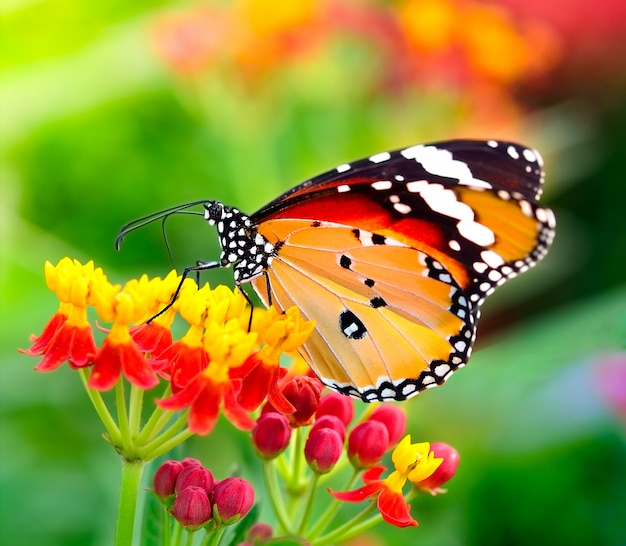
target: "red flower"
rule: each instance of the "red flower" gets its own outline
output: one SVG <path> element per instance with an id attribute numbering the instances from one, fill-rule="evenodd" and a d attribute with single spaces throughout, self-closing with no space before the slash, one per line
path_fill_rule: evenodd
<path id="1" fill-rule="evenodd" d="M 59 367 L 66 360 L 73 369 L 87 366 L 94 356 L 97 350 L 91 328 L 88 323 L 81 325 L 76 325 L 72 320 L 68 319 L 60 325 L 50 340 L 45 349 L 44 357 L 35 369 L 39 371 L 51 371 Z"/>
<path id="2" fill-rule="evenodd" d="M 211 432 L 217 420 L 221 405 L 227 418 L 237 427 L 244 430 L 252 429 L 255 423 L 238 403 L 237 398 L 240 382 L 231 381 L 227 378 L 223 381 L 215 380 L 211 374 L 211 365 L 206 370 L 198 374 L 183 388 L 171 396 L 157 401 L 157 405 L 167 410 L 180 410 L 190 407 L 189 422 L 189 428 L 192 432 L 203 435 Z"/>
<path id="3" fill-rule="evenodd" d="M 169 328 L 161 325 L 155 322 L 145 323 L 129 328 L 130 334 L 135 344 L 140 351 L 144 353 L 150 353 L 153 358 L 158 358 L 159 355 L 172 345 L 172 334 Z"/>
<path id="4" fill-rule="evenodd" d="M 367 499 L 376 497 L 378 509 L 385 521 L 399 527 L 415 526 L 419 524 L 412 518 L 409 512 L 410 507 L 404 499 L 403 488 L 407 480 L 417 484 L 431 476 L 443 460 L 436 458 L 428 443 L 411 444 L 410 436 L 406 436 L 393 451 L 392 458 L 395 469 L 387 478 L 381 480 L 380 475 L 386 468 L 382 466 L 374 466 L 363 473 L 362 478 L 366 485 L 356 490 L 345 492 L 330 492 L 336 499 L 351 502 L 360 502 Z"/>
<path id="5" fill-rule="evenodd" d="M 113 387 L 122 373 L 130 383 L 141 389 L 149 389 L 157 385 L 159 381 L 155 371 L 129 337 L 127 342 L 119 343 L 109 335 L 93 360 L 94 366 L 88 384 L 90 388 L 104 391 Z"/>
<path id="6" fill-rule="evenodd" d="M 379 479 L 381 474 L 385 470 L 385 466 L 375 466 L 365 471 L 361 477 L 366 485 L 358 489 L 347 492 L 330 492 L 336 499 L 351 502 L 360 502 L 369 498 L 376 496 L 377 506 L 380 513 L 385 521 L 398 527 L 417 526 L 417 521 L 412 518 L 409 511 L 410 506 L 405 502 L 401 491 L 399 492 L 390 487 L 385 480 Z"/>
<path id="7" fill-rule="evenodd" d="M 160 354 L 158 360 L 164 367 L 160 370 L 160 374 L 171 382 L 172 390 L 175 394 L 187 386 L 191 380 L 208 367 L 209 363 L 209 359 L 207 353 L 201 345 L 194 345 L 189 343 L 186 337 L 170 345 L 164 352 Z"/>
<path id="8" fill-rule="evenodd" d="M 267 362 L 255 351 L 242 366 L 231 370 L 229 374 L 231 378 L 241 378 L 242 386 L 238 398 L 239 404 L 248 411 L 254 411 L 262 404 L 264 400 L 269 399 L 273 407 L 282 414 L 291 414 L 295 409 L 291 403 L 286 399 L 279 387 L 278 383 L 288 371 L 272 362 Z"/>
<path id="9" fill-rule="evenodd" d="M 30 340 L 33 344 L 29 349 L 25 350 L 19 349 L 19 352 L 33 356 L 39 356 L 45 353 L 54 335 L 63 325 L 68 318 L 67 314 L 60 309 L 45 326 L 41 335 L 39 336 L 31 335 Z M 64 304 L 60 307 L 63 308 Z"/>
<path id="10" fill-rule="evenodd" d="M 319 407 L 322 385 L 317 378 L 303 377 L 295 377 L 284 386 L 282 390 L 283 394 L 288 401 L 295 407 L 295 411 L 288 415 L 289 420 L 292 427 L 306 426 L 311 423 L 317 409 Z"/>

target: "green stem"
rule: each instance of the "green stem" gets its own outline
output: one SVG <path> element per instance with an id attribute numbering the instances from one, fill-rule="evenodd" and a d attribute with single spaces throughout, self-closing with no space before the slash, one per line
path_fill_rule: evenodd
<path id="1" fill-rule="evenodd" d="M 225 531 L 226 527 L 225 525 L 220 525 L 217 529 L 213 531 L 211 535 L 209 535 L 209 539 L 206 544 L 209 546 L 217 546 L 219 543 Z"/>
<path id="2" fill-rule="evenodd" d="M 196 531 L 186 530 L 186 533 L 185 546 L 192 546 L 194 541 Z"/>
<path id="3" fill-rule="evenodd" d="M 193 434 L 186 428 L 187 422 L 187 412 L 185 412 L 162 434 L 141 448 L 141 457 L 147 459 L 151 459 L 156 457 L 155 453 L 162 454 L 186 439 Z M 171 447 L 163 448 L 166 445 Z"/>
<path id="4" fill-rule="evenodd" d="M 163 519 L 163 523 L 162 527 L 163 533 L 163 546 L 171 546 L 172 542 L 172 533 L 171 516 L 168 511 L 162 508 Z"/>
<path id="5" fill-rule="evenodd" d="M 132 436 L 132 441 L 135 442 L 140 431 L 141 427 L 141 419 L 143 404 L 143 398 L 144 390 L 132 385 L 131 386 L 129 405 L 129 428 Z"/>
<path id="6" fill-rule="evenodd" d="M 155 405 L 155 408 L 138 436 L 137 441 L 137 445 L 143 445 L 155 438 L 158 434 L 168 423 L 171 417 L 171 412 Z M 168 386 L 164 391 L 161 397 L 164 398 L 171 393 L 171 388 Z"/>
<path id="7" fill-rule="evenodd" d="M 312 514 L 313 508 L 313 503 L 319 480 L 320 474 L 315 473 L 313 477 L 310 481 L 310 485 L 308 493 L 308 497 L 300 525 L 298 529 L 298 535 L 303 536 L 304 532 Z"/>
<path id="8" fill-rule="evenodd" d="M 129 461 L 122 459 L 122 471 L 120 489 L 120 498 L 119 502 L 115 541 L 115 546 L 127 546 L 132 544 L 136 511 L 142 473 L 145 463 L 144 461 Z"/>
<path id="9" fill-rule="evenodd" d="M 263 460 L 263 472 L 266 488 L 273 511 L 282 529 L 288 534 L 292 534 L 292 530 L 291 527 L 286 519 L 286 508 L 278 487 L 275 470 L 272 461 Z"/>
<path id="10" fill-rule="evenodd" d="M 172 412 L 164 409 L 157 406 L 153 411 L 137 438 L 138 445 L 143 445 L 153 440 L 168 423 L 172 416 Z"/>
<path id="11" fill-rule="evenodd" d="M 160 447 L 156 447 L 146 451 L 150 459 L 156 458 L 166 453 L 186 440 L 195 434 L 187 428 L 181 432 L 169 440 L 161 444 Z"/>
<path id="12" fill-rule="evenodd" d="M 291 482 L 288 487 L 288 492 L 299 494 L 300 485 L 304 459 L 304 435 L 301 427 L 296 428 L 296 441 L 294 449 L 293 472 L 291 478 Z"/>
<path id="13" fill-rule="evenodd" d="M 309 532 L 307 537 L 311 540 L 318 536 L 325 529 L 335 516 L 341 502 L 333 497 L 330 503 L 322 515 L 318 518 L 317 522 Z M 360 470 L 354 469 L 352 475 L 346 484 L 342 489 L 343 491 L 350 490 L 360 473 Z"/>
<path id="14" fill-rule="evenodd" d="M 362 522 L 368 516 L 376 509 L 376 504 L 372 503 L 362 512 L 344 524 L 327 534 L 311 542 L 312 546 L 323 546 L 327 544 L 332 544 L 350 539 L 363 533 L 377 524 L 383 519 L 379 513 Z"/>
<path id="15" fill-rule="evenodd" d="M 116 423 L 108 409 L 99 391 L 88 388 L 88 380 L 86 368 L 80 368 L 79 374 L 88 396 L 94 408 L 107 432 L 110 442 L 114 445 L 119 445 L 121 441 L 121 436 L 120 431 Z"/>
<path id="16" fill-rule="evenodd" d="M 125 397 L 124 381 L 118 380 L 115 386 L 115 396 L 120 433 L 121 443 L 119 446 L 120 451 L 124 452 L 128 451 L 130 440 L 128 416 Z"/>

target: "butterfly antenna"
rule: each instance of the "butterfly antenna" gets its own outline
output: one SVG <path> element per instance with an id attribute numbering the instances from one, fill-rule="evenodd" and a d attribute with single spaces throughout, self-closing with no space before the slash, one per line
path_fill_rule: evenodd
<path id="1" fill-rule="evenodd" d="M 155 221 L 162 219 L 164 220 L 171 215 L 182 212 L 191 207 L 209 202 L 207 201 L 209 200 L 203 199 L 168 208 L 142 217 L 134 220 L 126 224 L 121 228 L 119 233 L 115 240 L 115 246 L 116 250 L 119 250 L 124 239 L 128 233 L 145 226 Z"/>
<path id="2" fill-rule="evenodd" d="M 172 268 L 175 268 L 173 257 L 173 255 L 167 234 L 166 227 L 166 220 L 171 216 L 169 215 L 163 217 L 161 222 L 162 234 L 163 238 L 167 251 L 170 262 Z"/>

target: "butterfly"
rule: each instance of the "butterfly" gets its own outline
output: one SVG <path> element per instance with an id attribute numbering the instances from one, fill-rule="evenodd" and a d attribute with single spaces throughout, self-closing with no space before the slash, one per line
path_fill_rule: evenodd
<path id="1" fill-rule="evenodd" d="M 131 229 L 195 205 L 203 205 L 205 220 L 216 226 L 222 251 L 219 261 L 201 262 L 185 269 L 184 277 L 193 271 L 232 266 L 236 287 L 250 282 L 263 303 L 284 310 L 296 305 L 307 319 L 315 320 L 315 329 L 300 352 L 315 374 L 326 386 L 364 401 L 406 400 L 423 390 L 444 383 L 453 372 L 467 364 L 475 339 L 481 304 L 498 286 L 535 265 L 547 252 L 556 232 L 554 212 L 538 205 L 544 178 L 540 153 L 512 142 L 456 140 L 413 146 L 346 163 L 290 189 L 250 216 L 216 201 L 195 201 L 151 215 L 123 227 L 117 242 Z"/>

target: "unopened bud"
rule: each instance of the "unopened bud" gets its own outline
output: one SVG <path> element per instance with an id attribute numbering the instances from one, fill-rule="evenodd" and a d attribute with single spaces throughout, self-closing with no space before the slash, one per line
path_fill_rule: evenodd
<path id="1" fill-rule="evenodd" d="M 354 428 L 351 432 L 348 439 L 348 455 L 351 462 L 355 468 L 362 469 L 371 467 L 377 464 L 387 450 L 389 445 L 389 435 L 387 429 L 384 424 L 378 421 L 367 420 Z"/>
<path id="2" fill-rule="evenodd" d="M 213 512 L 215 520 L 222 524 L 229 525 L 237 522 L 243 518 L 250 510 L 254 503 L 254 491 L 252 485 L 242 478 L 236 477 L 231 477 L 223 480 L 216 485 L 213 491 Z"/>
<path id="3" fill-rule="evenodd" d="M 211 505 L 206 491 L 203 487 L 189 486 L 182 490 L 177 496 L 173 505 L 172 513 L 178 522 L 184 527 L 193 530 L 200 528 L 210 520 L 211 516 Z"/>
<path id="4" fill-rule="evenodd" d="M 338 461 L 342 453 L 343 447 L 343 441 L 340 435 L 337 431 L 330 428 L 320 428 L 316 430 L 311 431 L 305 445 L 304 451 L 307 462 L 312 469 L 319 474 L 329 473 Z"/>

